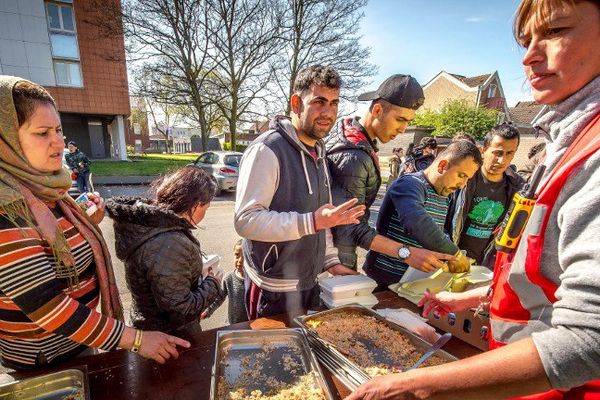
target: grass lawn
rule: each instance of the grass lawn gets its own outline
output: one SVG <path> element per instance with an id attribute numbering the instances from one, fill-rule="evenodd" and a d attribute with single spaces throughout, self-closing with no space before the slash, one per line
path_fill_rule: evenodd
<path id="1" fill-rule="evenodd" d="M 181 160 L 194 161 L 198 157 L 199 153 L 188 153 L 186 154 L 151 154 L 131 156 L 129 158 L 132 160 Z"/>
<path id="2" fill-rule="evenodd" d="M 189 154 L 150 154 L 139 156 L 131 156 L 129 161 L 100 161 L 92 162 L 91 171 L 95 176 L 152 176 L 161 175 L 184 166 L 195 160 L 199 155 L 195 153 Z"/>
<path id="3" fill-rule="evenodd" d="M 189 163 L 189 160 L 135 160 L 131 161 L 117 161 L 95 162 L 91 165 L 91 172 L 96 176 L 130 176 L 134 175 L 141 176 L 151 176 L 160 175 L 182 167 Z"/>

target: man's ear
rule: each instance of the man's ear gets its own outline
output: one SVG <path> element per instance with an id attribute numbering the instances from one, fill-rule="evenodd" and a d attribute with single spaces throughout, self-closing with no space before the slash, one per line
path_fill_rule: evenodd
<path id="1" fill-rule="evenodd" d="M 439 161 L 437 168 L 438 173 L 442 174 L 448 169 L 448 165 L 449 165 L 448 161 L 449 160 L 443 159 Z"/>
<path id="2" fill-rule="evenodd" d="M 290 99 L 290 103 L 291 109 L 294 114 L 299 114 L 302 112 L 303 104 L 301 96 L 296 93 L 292 95 Z"/>
<path id="3" fill-rule="evenodd" d="M 380 118 L 383 114 L 383 108 L 380 103 L 376 103 L 372 105 L 371 111 L 372 117 L 375 119 Z"/>

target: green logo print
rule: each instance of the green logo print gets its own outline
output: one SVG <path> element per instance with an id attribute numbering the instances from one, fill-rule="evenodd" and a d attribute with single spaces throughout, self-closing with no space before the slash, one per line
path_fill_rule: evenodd
<path id="1" fill-rule="evenodd" d="M 502 214 L 504 210 L 503 206 L 500 202 L 491 200 L 484 200 L 476 205 L 468 216 L 473 220 L 480 224 L 484 225 L 488 225 L 496 223 Z"/>

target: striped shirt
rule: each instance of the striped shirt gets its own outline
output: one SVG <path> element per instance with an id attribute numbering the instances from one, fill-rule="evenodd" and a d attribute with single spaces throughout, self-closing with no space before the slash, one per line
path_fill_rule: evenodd
<path id="1" fill-rule="evenodd" d="M 386 194 L 379 213 L 377 224 L 378 233 L 395 240 L 416 247 L 452 254 L 457 251 L 457 247 L 444 232 L 444 224 L 448 210 L 449 198 L 438 194 L 422 172 L 406 175 L 394 182 Z M 367 256 L 365 267 L 367 274 L 379 282 L 388 285 L 399 281 L 409 266 L 395 258 L 371 250 Z"/>
<path id="2" fill-rule="evenodd" d="M 76 261 L 76 268 L 79 274 L 79 284 L 69 289 L 68 276 L 59 274 L 55 269 L 56 262 L 49 244 L 42 239 L 36 230 L 28 227 L 23 219 L 17 219 L 18 228 L 0 214 L 0 353 L 3 363 L 15 368 L 24 368 L 43 365 L 78 353 L 88 347 L 110 350 L 115 348 L 119 343 L 124 327 L 122 322 L 102 315 L 95 310 L 99 302 L 99 287 L 95 272 L 95 262 L 90 245 L 74 226 L 63 217 L 58 207 L 51 207 L 52 212 L 57 219 Z"/>

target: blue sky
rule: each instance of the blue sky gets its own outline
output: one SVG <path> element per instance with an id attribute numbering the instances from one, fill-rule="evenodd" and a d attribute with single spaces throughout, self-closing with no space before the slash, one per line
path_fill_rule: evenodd
<path id="1" fill-rule="evenodd" d="M 532 100 L 520 60 L 524 52 L 515 42 L 512 35 L 512 20 L 518 5 L 519 0 L 369 0 L 360 29 L 363 44 L 371 48 L 371 61 L 380 67 L 370 87 L 374 88 L 387 77 L 395 73 L 407 73 L 413 75 L 423 85 L 442 70 L 460 75 L 473 76 L 498 71 L 508 104 L 511 108 L 520 100 Z"/>

